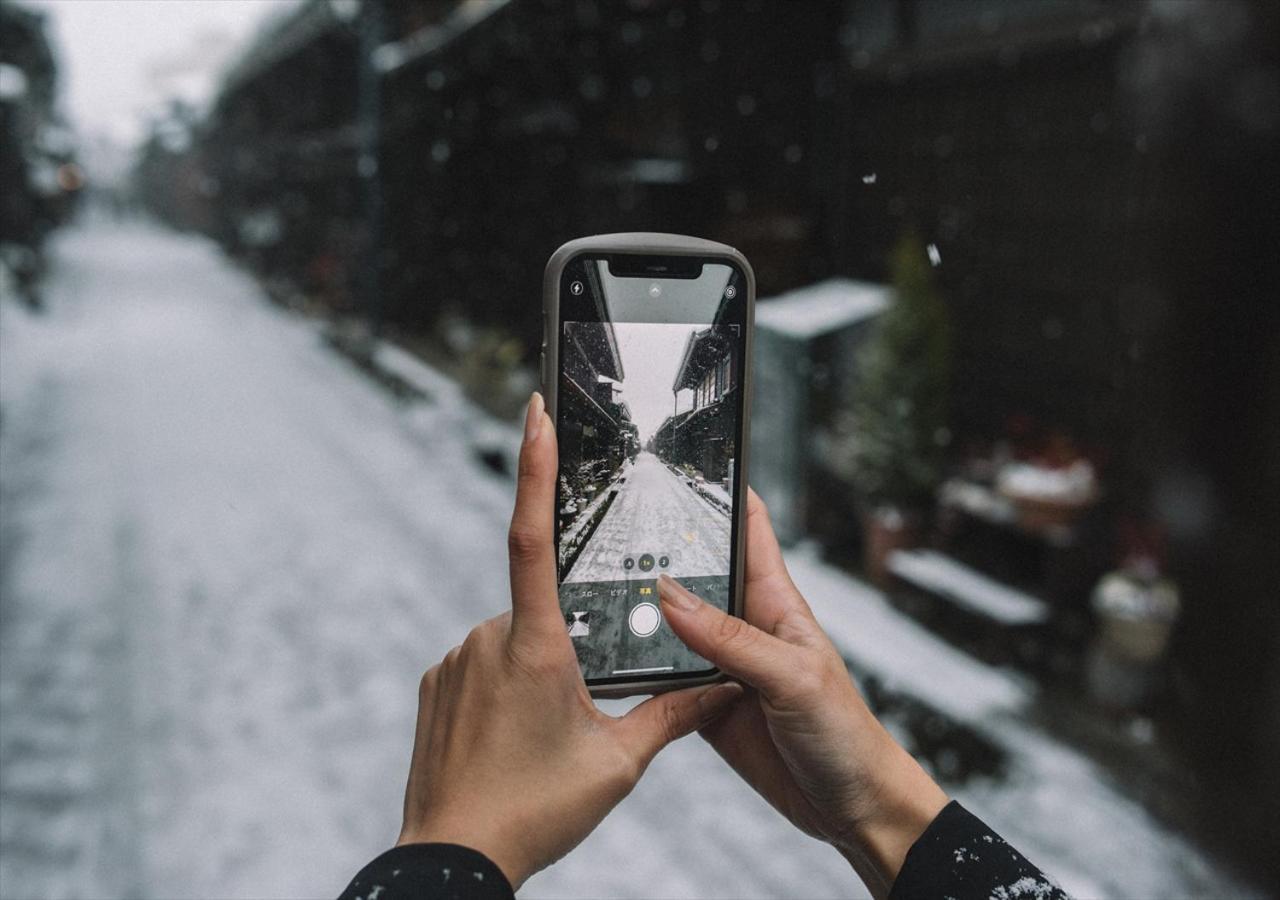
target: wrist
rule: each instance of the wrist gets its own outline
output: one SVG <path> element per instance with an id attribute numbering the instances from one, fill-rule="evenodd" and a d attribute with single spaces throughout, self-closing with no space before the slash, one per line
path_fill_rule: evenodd
<path id="1" fill-rule="evenodd" d="M 903 865 L 908 852 L 949 801 L 948 796 L 904 749 L 883 731 L 884 743 L 874 782 L 846 830 L 846 840 L 838 848 L 877 897 L 887 895 Z"/>
<path id="2" fill-rule="evenodd" d="M 469 848 L 488 858 L 502 873 L 510 884 L 514 893 L 532 873 L 522 861 L 518 852 L 498 835 L 469 823 L 459 826 L 436 822 L 412 828 L 405 826 L 397 840 L 396 846 L 410 844 L 433 843 L 451 844 Z"/>

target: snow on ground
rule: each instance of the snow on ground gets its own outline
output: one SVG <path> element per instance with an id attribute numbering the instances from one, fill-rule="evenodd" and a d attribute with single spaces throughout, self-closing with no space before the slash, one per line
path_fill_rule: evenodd
<path id="1" fill-rule="evenodd" d="M 733 500 L 726 486 L 711 482 L 696 483 L 695 489 L 702 497 L 713 505 L 729 513 L 733 507 Z"/>
<path id="2" fill-rule="evenodd" d="M 872 587 L 818 561 L 812 547 L 801 546 L 787 555 L 792 577 L 834 642 L 852 658 L 879 677 L 889 689 L 914 696 L 931 707 L 960 722 L 973 723 L 1005 713 L 1018 714 L 1033 700 L 1033 686 L 1026 680 L 978 661 L 899 613 Z"/>
<path id="3" fill-rule="evenodd" d="M 251 279 L 230 267 L 212 244 L 139 226 L 98 226 L 65 234 L 54 248 L 47 317 L 31 318 L 6 299 L 0 324 L 0 524 L 3 528 L 0 642 L 0 882 L 5 896 L 252 897 L 332 896 L 397 834 L 420 674 L 474 625 L 508 603 L 505 537 L 513 486 L 473 460 L 465 435 L 479 414 L 454 402 L 403 407 L 322 342 L 313 327 L 271 306 Z M 795 892 L 834 897 L 855 892 L 853 878 L 835 852 L 793 831 L 694 738 L 661 755 L 638 790 L 578 852 L 529 884 L 531 896 L 769 896 Z M 759 860 L 760 847 L 774 848 L 777 859 Z"/>
<path id="4" fill-rule="evenodd" d="M 429 404 L 400 405 L 320 341 L 315 328 L 269 305 L 253 281 L 228 265 L 210 243 L 137 225 L 90 225 L 63 235 L 54 249 L 47 316 L 35 318 L 0 300 L 0 877 L 5 896 L 252 897 L 333 896 L 356 869 L 395 839 L 412 732 L 417 677 L 476 623 L 506 604 L 505 532 L 513 486 L 474 460 L 468 438 L 493 424 L 441 384 Z M 1030 728 L 1021 712 L 1034 698 L 1028 685 L 966 657 L 892 610 L 877 593 L 800 552 L 790 555 L 797 581 L 845 652 L 879 677 L 1002 742 L 1013 759 L 1008 782 L 971 782 L 958 796 L 1081 896 L 1167 897 L 1241 894 L 1198 853 L 1118 793 L 1092 763 Z M 808 897 L 865 895 L 836 853 L 791 829 L 694 737 L 661 754 L 632 796 L 572 855 L 528 883 L 528 896 Z"/>
<path id="5" fill-rule="evenodd" d="M 671 561 L 667 573 L 675 577 L 727 574 L 729 565 L 730 520 L 727 515 L 701 498 L 654 454 L 644 450 L 624 471 L 617 495 L 566 577 L 565 582 L 608 581 L 621 579 L 639 572 L 624 569 L 624 558 L 637 560 L 645 553 L 657 559 L 665 555 Z M 651 577 L 661 573 L 655 568 Z"/>
<path id="6" fill-rule="evenodd" d="M 853 663 L 877 676 L 886 687 L 907 694 L 979 732 L 1009 754 L 1009 771 L 1002 779 L 978 778 L 950 792 L 1076 897 L 1158 898 L 1260 896 L 1213 866 L 1193 845 L 1152 818 L 1140 805 L 1124 796 L 1109 775 L 1087 757 L 1036 730 L 1023 714 L 1034 699 L 1033 687 L 1027 680 L 969 657 L 894 610 L 876 590 L 820 562 L 810 547 L 801 547 L 787 556 L 794 581 L 833 640 Z"/>
<path id="7" fill-rule="evenodd" d="M 575 546 L 579 536 L 592 522 L 599 507 L 609 500 L 610 493 L 617 484 L 618 478 L 623 477 L 632 464 L 627 460 L 614 475 L 613 480 L 580 508 L 571 524 L 560 532 L 561 567 L 568 557 L 568 548 Z M 568 513 L 570 507 L 564 506 L 561 512 Z"/>
<path id="8" fill-rule="evenodd" d="M 971 611 L 1006 625 L 1015 626 L 1043 622 L 1048 618 L 1049 610 L 1046 603 L 1021 591 L 1003 584 L 943 554 L 930 550 L 898 550 L 889 555 L 887 568 L 897 576 L 948 598 L 955 603 Z"/>

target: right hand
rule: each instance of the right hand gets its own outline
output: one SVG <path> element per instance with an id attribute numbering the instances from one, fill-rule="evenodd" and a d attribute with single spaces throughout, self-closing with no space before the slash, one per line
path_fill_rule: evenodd
<path id="1" fill-rule="evenodd" d="M 947 796 L 874 717 L 853 682 L 842 659 L 789 577 L 762 500 L 749 490 L 745 587 L 745 619 L 733 617 L 697 598 L 666 575 L 658 583 L 664 616 L 677 635 L 692 649 L 732 677 L 753 687 L 728 713 L 701 730 L 701 734 L 752 787 L 804 832 L 831 843 L 847 858 L 875 896 L 886 896 L 910 847 L 948 802 Z"/>

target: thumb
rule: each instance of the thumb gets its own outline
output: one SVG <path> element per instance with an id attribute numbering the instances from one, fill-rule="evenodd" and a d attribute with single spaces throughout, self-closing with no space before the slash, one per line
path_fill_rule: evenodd
<path id="1" fill-rule="evenodd" d="M 558 601 L 554 528 L 558 459 L 555 431 L 540 394 L 533 393 L 528 406 L 524 439 L 520 452 L 515 505 L 508 535 L 512 605 L 512 637 L 531 639 L 533 643 L 544 645 L 553 640 L 562 640 L 568 646 L 565 625 Z"/>
<path id="2" fill-rule="evenodd" d="M 618 721 L 625 734 L 625 741 L 639 756 L 641 770 L 668 744 L 707 725 L 718 717 L 743 695 L 743 688 L 735 682 L 726 682 L 718 684 L 655 695 L 639 705 Z"/>

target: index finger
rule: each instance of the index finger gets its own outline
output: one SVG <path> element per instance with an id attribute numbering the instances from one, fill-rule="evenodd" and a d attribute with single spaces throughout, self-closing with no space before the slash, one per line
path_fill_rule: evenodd
<path id="1" fill-rule="evenodd" d="M 558 459 L 556 437 L 541 395 L 535 392 L 530 399 L 518 467 L 516 500 L 508 536 L 508 543 L 512 597 L 512 635 L 531 634 L 542 636 L 555 632 L 564 637 L 566 631 L 559 605 L 553 528 L 554 522 Z"/>
<path id="2" fill-rule="evenodd" d="M 813 621 L 813 616 L 806 602 L 792 581 L 788 571 L 765 504 L 755 491 L 748 488 L 746 524 L 745 597 L 744 618 L 753 625 L 773 635 L 782 621 L 794 613 Z"/>
<path id="3" fill-rule="evenodd" d="M 664 573 L 658 578 L 658 590 L 665 620 L 685 645 L 724 672 L 753 686 L 766 696 L 776 696 L 786 690 L 797 670 L 797 648 L 704 601 Z"/>

